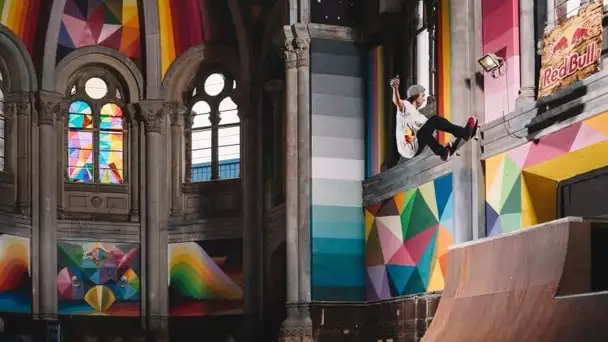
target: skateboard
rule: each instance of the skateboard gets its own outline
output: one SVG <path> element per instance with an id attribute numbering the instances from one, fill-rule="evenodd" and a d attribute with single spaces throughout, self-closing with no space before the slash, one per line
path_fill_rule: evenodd
<path id="1" fill-rule="evenodd" d="M 449 157 L 453 156 L 455 153 L 457 157 L 461 155 L 458 151 L 460 148 L 462 146 L 471 140 L 471 139 L 467 140 L 463 140 L 465 139 L 459 137 L 454 139 L 450 142 L 451 146 Z M 473 131 L 471 135 L 472 139 L 479 140 L 478 133 L 479 124 L 477 120 L 476 121 L 474 128 L 473 126 Z"/>

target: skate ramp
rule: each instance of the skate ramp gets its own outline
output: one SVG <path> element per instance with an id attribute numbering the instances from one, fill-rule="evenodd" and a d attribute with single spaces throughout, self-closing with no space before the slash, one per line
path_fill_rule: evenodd
<path id="1" fill-rule="evenodd" d="M 606 220 L 585 220 L 581 218 L 565 218 L 513 233 L 455 246 L 449 250 L 446 285 L 435 316 L 421 342 L 513 342 L 608 341 L 608 295 L 606 281 L 608 270 L 608 243 L 607 239 L 608 225 Z"/>

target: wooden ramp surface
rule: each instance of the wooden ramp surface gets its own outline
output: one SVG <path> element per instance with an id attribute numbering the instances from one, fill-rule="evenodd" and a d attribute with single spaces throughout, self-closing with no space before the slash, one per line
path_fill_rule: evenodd
<path id="1" fill-rule="evenodd" d="M 608 230 L 606 221 L 591 221 L 578 218 L 566 218 L 514 233 L 456 246 L 450 249 L 446 285 L 436 315 L 421 342 L 513 342 L 608 341 L 608 293 L 597 291 L 597 274 L 592 285 L 592 240 L 603 238 Z M 608 275 L 608 263 L 600 266 Z M 608 243 L 602 247 L 608 252 Z M 594 269 L 598 266 L 596 257 Z"/>

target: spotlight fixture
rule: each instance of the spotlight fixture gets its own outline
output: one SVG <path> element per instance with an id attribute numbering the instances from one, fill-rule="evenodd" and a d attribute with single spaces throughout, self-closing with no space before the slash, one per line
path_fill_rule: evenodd
<path id="1" fill-rule="evenodd" d="M 495 54 L 491 53 L 487 53 L 477 61 L 483 67 L 486 72 L 492 72 L 499 68 L 504 64 L 504 60 L 500 57 Z"/>

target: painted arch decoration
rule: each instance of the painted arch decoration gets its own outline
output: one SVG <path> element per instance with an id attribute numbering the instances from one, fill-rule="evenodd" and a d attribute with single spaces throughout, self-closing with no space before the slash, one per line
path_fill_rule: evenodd
<path id="1" fill-rule="evenodd" d="M 13 235 L 0 233 L 0 312 L 5 312 L 25 314 L 32 312 L 32 283 L 30 257 L 30 239 Z"/>
<path id="2" fill-rule="evenodd" d="M 36 43 L 36 39 L 43 39 L 46 37 L 36 38 L 36 32 L 40 18 L 40 0 L 2 0 L 0 3 L 0 24 L 1 24 L 9 28 L 25 45 L 32 57 Z"/>
<path id="3" fill-rule="evenodd" d="M 489 237 L 514 231 L 557 218 L 557 188 L 558 182 L 598 169 L 608 166 L 608 113 L 604 113 L 587 120 L 574 124 L 541 139 L 537 143 L 531 142 L 487 159 L 485 163 L 486 189 L 486 230 Z"/>
<path id="4" fill-rule="evenodd" d="M 139 8 L 137 0 L 66 0 L 60 27 L 59 38 L 57 49 L 57 63 L 71 52 L 81 47 L 98 45 L 110 48 L 120 52 L 133 60 L 136 64 L 140 65 L 141 52 Z"/>
<path id="5" fill-rule="evenodd" d="M 452 175 L 448 174 L 421 186 L 398 194 L 388 200 L 365 207 L 366 263 L 367 274 L 366 297 L 368 301 L 388 299 L 404 295 L 442 290 L 447 269 L 447 248 L 453 241 Z"/>

